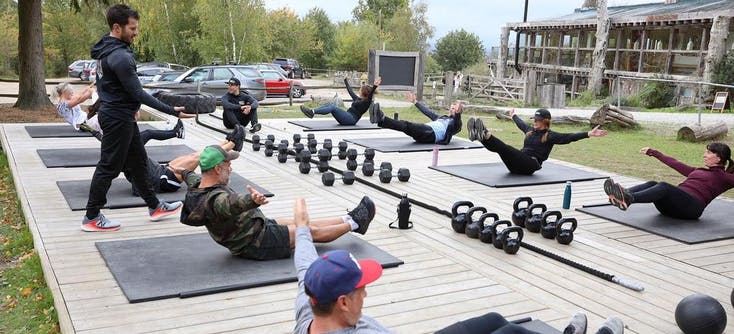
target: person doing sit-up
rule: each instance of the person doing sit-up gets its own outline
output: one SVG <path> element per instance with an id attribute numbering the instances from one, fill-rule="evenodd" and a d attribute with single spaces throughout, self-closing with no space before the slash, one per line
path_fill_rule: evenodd
<path id="1" fill-rule="evenodd" d="M 207 146 L 199 156 L 199 166 L 203 174 L 199 175 L 190 170 L 185 170 L 182 174 L 188 187 L 180 219 L 183 224 L 195 226 L 205 226 L 214 240 L 228 249 L 233 255 L 256 260 L 263 260 L 289 258 L 295 245 L 295 228 L 293 219 L 284 218 L 272 219 L 265 216 L 259 207 L 268 203 L 267 197 L 248 185 L 245 193 L 238 192 L 228 186 L 231 171 L 231 161 L 239 157 L 239 153 L 235 151 L 228 152 L 217 146 Z M 364 196 L 355 208 L 343 216 L 318 220 L 311 223 L 311 235 L 316 242 L 330 242 L 351 231 L 364 234 L 375 215 L 375 205 L 369 197 Z"/>
<path id="2" fill-rule="evenodd" d="M 416 143 L 431 144 L 440 144 L 445 145 L 450 143 L 452 136 L 461 131 L 462 124 L 461 120 L 462 106 L 461 101 L 457 101 L 451 105 L 449 115 L 440 116 L 435 113 L 422 104 L 418 102 L 415 94 L 411 93 L 406 93 L 407 99 L 417 107 L 424 115 L 430 119 L 430 122 L 423 124 L 410 122 L 403 120 L 395 120 L 385 116 L 380 107 L 379 103 L 374 103 L 370 108 L 370 122 L 376 124 L 380 127 L 403 132 L 414 139 Z"/>
<path id="3" fill-rule="evenodd" d="M 344 79 L 347 90 L 353 101 L 349 109 L 345 111 L 335 105 L 331 104 L 314 109 L 307 108 L 303 105 L 300 106 L 301 111 L 309 118 L 313 118 L 315 114 L 324 115 L 331 114 L 340 125 L 355 125 L 370 106 L 376 91 L 381 82 L 381 77 L 377 77 L 374 82 L 373 86 L 363 85 L 360 90 L 360 96 L 356 95 L 353 91 L 348 78 Z"/>
<path id="4" fill-rule="evenodd" d="M 478 140 L 484 145 L 487 150 L 498 153 L 502 161 L 510 172 L 516 174 L 531 175 L 542 168 L 542 163 L 547 160 L 552 149 L 555 144 L 566 144 L 586 138 L 593 137 L 601 137 L 606 135 L 608 131 L 600 130 L 598 126 L 588 132 L 570 133 L 560 133 L 550 130 L 551 118 L 550 112 L 545 109 L 538 109 L 534 115 L 534 124 L 530 126 L 520 119 L 513 110 L 509 113 L 516 125 L 525 135 L 523 148 L 519 150 L 504 143 L 487 129 L 480 119 L 469 118 L 468 125 L 469 139 L 473 141 Z"/>
<path id="5" fill-rule="evenodd" d="M 734 162 L 731 158 L 731 151 L 728 145 L 716 141 L 707 145 L 703 157 L 704 166 L 698 168 L 690 166 L 649 147 L 641 148 L 640 153 L 656 158 L 687 178 L 677 186 L 664 182 L 649 181 L 629 188 L 624 188 L 610 178 L 604 181 L 604 190 L 612 204 L 623 210 L 633 203 L 653 203 L 659 212 L 666 216 L 681 219 L 697 219 L 702 215 L 704 210 L 717 196 L 730 189 L 734 188 Z"/>

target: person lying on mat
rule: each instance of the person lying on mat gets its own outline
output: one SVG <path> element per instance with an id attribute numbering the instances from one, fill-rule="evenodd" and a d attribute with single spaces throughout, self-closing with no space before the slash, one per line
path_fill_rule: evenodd
<path id="1" fill-rule="evenodd" d="M 199 164 L 199 160 L 202 150 L 178 157 L 165 164 L 160 164 L 156 161 L 148 157 L 147 164 L 149 179 L 149 184 L 152 184 L 154 193 L 162 193 L 175 192 L 179 190 L 184 179 L 182 173 L 186 170 L 194 170 Z M 226 152 L 233 150 L 238 152 L 242 149 L 245 136 L 245 129 L 241 125 L 237 125 L 234 130 L 227 135 L 225 140 L 218 145 Z M 131 176 L 129 172 L 125 170 L 124 174 L 127 180 L 132 183 Z M 138 196 L 138 192 L 133 185 L 132 190 L 133 195 Z"/>
<path id="2" fill-rule="evenodd" d="M 458 322 L 436 332 L 436 334 L 539 334 L 536 332 L 525 328 L 511 322 L 498 313 L 491 312 L 480 316 Z M 563 334 L 587 334 L 587 318 L 585 314 L 581 313 L 576 313 L 565 328 Z M 617 317 L 608 317 L 601 326 L 595 333 L 598 334 L 624 334 L 624 325 L 622 320 Z"/>
<path id="3" fill-rule="evenodd" d="M 382 268 L 378 261 L 370 259 L 357 260 L 349 252 L 342 250 L 329 251 L 319 257 L 313 244 L 312 234 L 305 199 L 297 199 L 294 210 L 295 242 L 294 263 L 298 279 L 298 292 L 295 309 L 296 324 L 293 333 L 298 334 L 321 333 L 389 333 L 391 332 L 374 319 L 361 313 L 366 294 L 366 285 L 375 281 L 382 275 Z M 484 315 L 458 322 L 438 331 L 439 334 L 537 334 L 537 333 L 510 322 L 498 313 L 491 312 Z M 585 334 L 587 329 L 587 317 L 582 313 L 576 313 L 563 331 L 567 334 Z M 623 334 L 624 328 L 622 320 L 616 317 L 609 317 L 595 333 L 600 334 Z"/>
<path id="4" fill-rule="evenodd" d="M 99 124 L 97 117 L 97 113 L 100 103 L 99 99 L 88 108 L 88 112 L 84 112 L 81 107 L 81 103 L 91 98 L 94 91 L 94 84 L 90 85 L 79 91 L 75 90 L 68 82 L 63 82 L 56 86 L 54 92 L 53 97 L 58 100 L 56 107 L 57 113 L 68 123 L 73 126 L 76 130 L 89 132 L 96 138 L 101 141 L 103 132 Z M 179 119 L 176 125 L 171 130 L 145 130 L 140 132 L 141 139 L 145 145 L 150 139 L 163 140 L 171 139 L 175 137 L 180 138 L 184 138 L 184 127 L 183 122 Z M 135 115 L 135 120 L 139 119 L 140 113 L 138 110 Z"/>
<path id="5" fill-rule="evenodd" d="M 698 168 L 690 166 L 649 147 L 642 148 L 639 153 L 654 157 L 681 174 L 687 178 L 677 186 L 664 182 L 649 181 L 629 188 L 624 188 L 610 178 L 604 181 L 604 190 L 612 204 L 623 210 L 627 209 L 632 203 L 653 203 L 659 212 L 663 215 L 680 219 L 696 219 L 700 217 L 707 205 L 713 201 L 717 196 L 730 189 L 734 188 L 734 162 L 731 158 L 731 151 L 728 145 L 718 142 L 708 143 L 703 156 L 704 166 Z"/>
<path id="6" fill-rule="evenodd" d="M 461 102 L 457 100 L 449 109 L 449 115 L 439 116 L 422 104 L 418 102 L 415 94 L 411 93 L 406 93 L 407 99 L 417 107 L 424 115 L 428 117 L 431 121 L 425 124 L 420 124 L 402 120 L 396 120 L 385 116 L 380 107 L 379 103 L 373 103 L 370 109 L 370 122 L 377 125 L 381 128 L 391 129 L 402 132 L 413 138 L 415 142 L 425 144 L 440 144 L 445 145 L 450 143 L 452 136 L 461 131 L 462 124 L 461 119 L 461 115 L 463 108 Z"/>
<path id="7" fill-rule="evenodd" d="M 538 109 L 534 116 L 534 123 L 532 127 L 523 121 L 511 110 L 509 114 L 519 129 L 525 133 L 523 148 L 519 150 L 504 143 L 487 129 L 480 119 L 469 118 L 468 124 L 469 139 L 473 141 L 478 140 L 484 145 L 487 150 L 498 153 L 502 161 L 510 172 L 516 174 L 531 175 L 542 168 L 542 163 L 548 158 L 554 144 L 566 144 L 586 138 L 593 137 L 604 137 L 608 131 L 600 130 L 598 126 L 588 132 L 570 133 L 560 133 L 550 130 L 551 118 L 550 112 L 545 109 Z"/>
<path id="8" fill-rule="evenodd" d="M 273 219 L 266 217 L 258 207 L 268 203 L 267 198 L 248 184 L 246 193 L 237 192 L 228 186 L 231 170 L 231 161 L 238 157 L 239 153 L 235 151 L 227 152 L 217 145 L 205 148 L 199 157 L 199 166 L 203 174 L 199 175 L 190 170 L 183 171 L 184 179 L 188 187 L 180 219 L 183 224 L 195 226 L 205 226 L 214 240 L 228 249 L 233 255 L 255 260 L 263 260 L 289 258 L 295 241 L 295 228 L 293 220 L 285 218 Z M 355 208 L 343 216 L 318 220 L 311 223 L 311 234 L 315 242 L 330 242 L 351 231 L 364 234 L 375 215 L 375 205 L 369 197 L 364 196 Z"/>
<path id="9" fill-rule="evenodd" d="M 353 101 L 349 109 L 345 111 L 332 104 L 327 105 L 314 109 L 307 108 L 303 105 L 300 106 L 301 111 L 309 118 L 313 118 L 315 114 L 324 115 L 331 114 L 340 125 L 355 125 L 370 106 L 377 88 L 381 82 L 381 77 L 377 77 L 374 82 L 373 86 L 363 85 L 360 90 L 360 96 L 357 96 L 353 91 L 349 83 L 349 79 L 345 78 L 344 80 L 347 90 Z"/>
<path id="10" fill-rule="evenodd" d="M 296 199 L 293 222 L 295 227 L 295 242 L 294 263 L 298 279 L 298 294 L 296 299 L 295 312 L 296 323 L 293 333 L 298 334 L 321 333 L 329 332 L 338 333 L 389 333 L 391 332 L 371 317 L 362 314 L 363 301 L 367 295 L 366 286 L 379 278 L 382 274 L 382 265 L 373 259 L 356 260 L 352 254 L 344 250 L 334 250 L 318 256 L 314 244 L 314 228 L 317 228 L 316 221 L 310 222 L 304 198 Z"/>

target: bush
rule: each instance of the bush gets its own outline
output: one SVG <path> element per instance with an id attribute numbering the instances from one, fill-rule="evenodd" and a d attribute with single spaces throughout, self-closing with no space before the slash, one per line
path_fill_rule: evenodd
<path id="1" fill-rule="evenodd" d="M 668 83 L 651 81 L 644 86 L 640 92 L 639 96 L 641 105 L 647 109 L 669 107 L 674 105 L 675 91 L 674 87 Z"/>

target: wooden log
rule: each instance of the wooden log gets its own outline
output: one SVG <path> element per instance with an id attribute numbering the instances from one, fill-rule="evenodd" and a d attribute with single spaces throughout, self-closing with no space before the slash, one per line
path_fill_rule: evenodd
<path id="1" fill-rule="evenodd" d="M 617 109 L 616 107 L 610 107 L 609 105 L 605 104 L 592 114 L 590 120 L 591 126 L 614 124 L 618 126 L 628 128 L 637 126 L 638 124 L 631 113 Z"/>
<path id="2" fill-rule="evenodd" d="M 495 114 L 504 112 L 502 111 L 504 110 L 494 107 L 490 106 L 478 105 L 470 105 L 466 104 L 468 105 L 463 105 L 464 112 L 465 111 L 475 111 L 482 112 L 491 113 Z"/>
<path id="3" fill-rule="evenodd" d="M 591 119 L 584 117 L 570 115 L 566 115 L 568 116 L 563 116 L 555 117 L 552 119 L 552 123 L 555 124 L 589 124 Z"/>
<path id="4" fill-rule="evenodd" d="M 678 132 L 676 137 L 680 140 L 684 140 L 694 142 L 698 142 L 718 138 L 725 137 L 728 132 L 728 127 L 724 121 L 720 121 L 716 123 L 703 125 L 690 125 L 682 127 Z"/>

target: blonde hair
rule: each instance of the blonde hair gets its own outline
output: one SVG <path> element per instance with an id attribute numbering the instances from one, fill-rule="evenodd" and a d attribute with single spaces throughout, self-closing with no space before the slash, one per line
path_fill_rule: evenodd
<path id="1" fill-rule="evenodd" d="M 551 122 L 551 120 L 549 119 L 544 119 L 540 121 L 544 124 L 545 124 L 547 130 L 550 130 Z M 542 144 L 543 143 L 546 143 L 548 136 L 549 131 L 546 131 L 546 132 L 541 139 Z M 527 132 L 525 136 L 529 136 L 533 134 L 535 130 L 534 127 L 533 129 Z"/>
<path id="2" fill-rule="evenodd" d="M 64 92 L 71 90 L 72 90 L 71 85 L 69 82 L 63 82 L 57 85 L 52 93 L 51 98 L 54 103 L 59 103 L 60 99 Z"/>

